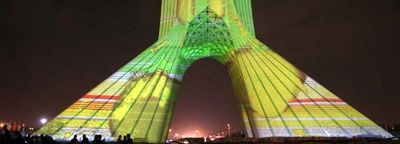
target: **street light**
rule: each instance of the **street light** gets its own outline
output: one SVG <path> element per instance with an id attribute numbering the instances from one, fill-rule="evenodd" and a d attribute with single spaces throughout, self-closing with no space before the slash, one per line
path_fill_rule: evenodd
<path id="1" fill-rule="evenodd" d="M 47 123 L 49 121 L 45 118 L 41 118 L 40 121 L 41 124 L 43 125 Z"/>
<path id="2" fill-rule="evenodd" d="M 228 137 L 231 137 L 231 126 L 228 122 L 227 126 L 228 132 Z"/>

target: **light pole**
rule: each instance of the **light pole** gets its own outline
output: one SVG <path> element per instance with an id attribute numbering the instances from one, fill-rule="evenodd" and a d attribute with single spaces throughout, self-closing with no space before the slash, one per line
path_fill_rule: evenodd
<path id="1" fill-rule="evenodd" d="M 229 123 L 227 125 L 228 133 L 228 137 L 231 137 L 231 127 Z"/>
<path id="2" fill-rule="evenodd" d="M 168 133 L 169 131 L 168 137 L 171 139 L 172 136 L 171 135 L 172 129 L 169 129 Z"/>
<path id="3" fill-rule="evenodd" d="M 199 130 L 197 128 L 195 132 L 196 132 L 196 137 L 199 137 Z"/>

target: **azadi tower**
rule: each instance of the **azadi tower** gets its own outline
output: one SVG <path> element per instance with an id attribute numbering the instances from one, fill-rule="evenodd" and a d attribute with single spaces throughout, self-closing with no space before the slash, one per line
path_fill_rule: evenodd
<path id="1" fill-rule="evenodd" d="M 170 124 L 174 105 L 177 99 L 176 94 L 186 71 L 191 64 L 202 58 L 211 58 L 223 64 L 229 72 L 235 95 L 239 102 L 242 117 L 249 137 L 259 138 L 270 137 L 368 137 L 391 138 L 390 134 L 305 74 L 300 71 L 261 42 L 256 39 L 253 22 L 251 0 L 162 0 L 161 18 L 158 41 L 86 94 L 48 123 L 36 132 L 36 134 L 48 134 L 59 140 L 69 139 L 75 134 L 85 134 L 91 137 L 99 133 L 108 140 L 115 140 L 120 135 L 130 134 L 134 138 L 138 138 L 152 143 L 165 142 Z"/>

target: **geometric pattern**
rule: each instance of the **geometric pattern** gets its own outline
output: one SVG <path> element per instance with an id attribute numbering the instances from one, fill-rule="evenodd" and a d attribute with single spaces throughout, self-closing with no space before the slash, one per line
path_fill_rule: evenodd
<path id="1" fill-rule="evenodd" d="M 95 134 L 100 134 L 108 140 L 115 140 L 120 135 L 130 134 L 135 138 L 139 138 L 151 143 L 165 142 L 167 136 L 177 92 L 183 76 L 190 65 L 200 59 L 205 58 L 212 58 L 223 64 L 229 72 L 235 94 L 240 106 L 243 119 L 248 135 L 255 138 L 274 137 L 308 137 L 312 136 L 329 137 L 372 137 L 387 138 L 394 137 L 342 100 L 292 65 L 255 38 L 251 6 L 251 0 L 162 0 L 159 40 L 143 52 L 70 106 L 36 132 L 36 134 L 48 134 L 59 140 L 71 139 L 75 134 L 85 134 L 92 138 Z"/>

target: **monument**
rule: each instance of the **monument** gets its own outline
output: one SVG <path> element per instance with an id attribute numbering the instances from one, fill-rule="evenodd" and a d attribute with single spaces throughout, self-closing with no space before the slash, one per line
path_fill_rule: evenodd
<path id="1" fill-rule="evenodd" d="M 183 76 L 190 65 L 201 58 L 211 58 L 223 64 L 228 70 L 236 97 L 231 97 L 238 99 L 243 120 L 248 136 L 256 138 L 276 137 L 367 137 L 389 138 L 393 136 L 380 127 L 308 76 L 300 71 L 261 42 L 256 39 L 253 23 L 251 0 L 162 0 L 159 40 L 82 97 L 36 132 L 36 134 L 48 134 L 59 140 L 68 140 L 75 134 L 86 134 L 91 138 L 95 135 L 101 135 L 108 140 L 115 140 L 120 135 L 131 134 L 132 137 L 155 143 L 165 142 L 167 136 L 177 92 Z"/>

